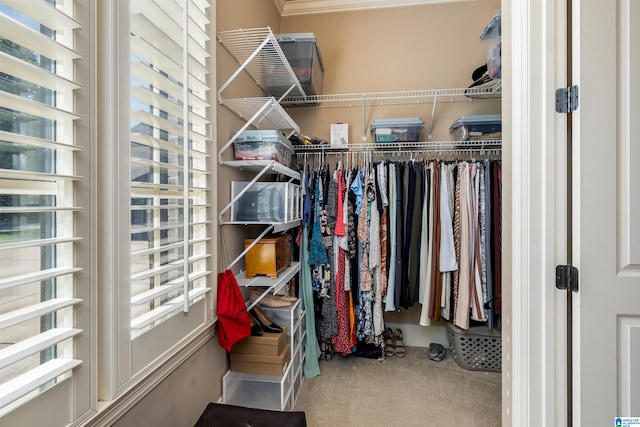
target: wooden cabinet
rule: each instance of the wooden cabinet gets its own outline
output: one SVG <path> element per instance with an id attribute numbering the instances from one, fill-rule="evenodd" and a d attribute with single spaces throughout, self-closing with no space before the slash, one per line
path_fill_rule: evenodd
<path id="1" fill-rule="evenodd" d="M 257 275 L 265 275 L 271 278 L 278 278 L 279 273 L 291 265 L 291 236 L 287 234 L 279 236 L 266 237 L 257 242 L 247 253 L 245 257 L 245 274 L 246 278 L 251 278 Z M 251 238 L 244 241 L 246 249 L 254 242 Z"/>

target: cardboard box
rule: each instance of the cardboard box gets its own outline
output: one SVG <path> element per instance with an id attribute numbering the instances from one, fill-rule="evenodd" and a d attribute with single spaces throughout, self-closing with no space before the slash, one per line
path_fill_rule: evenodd
<path id="1" fill-rule="evenodd" d="M 231 371 L 242 372 L 266 375 L 282 376 L 286 369 L 290 360 L 291 353 L 289 344 L 286 343 L 280 354 L 275 357 L 250 354 L 234 353 L 230 353 L 231 365 Z"/>
<path id="2" fill-rule="evenodd" d="M 248 336 L 237 342 L 233 347 L 231 353 L 234 354 L 245 354 L 263 356 L 278 357 L 282 351 L 286 343 L 287 333 L 286 327 L 283 327 L 283 332 L 275 334 L 271 333 L 265 333 L 261 336 Z"/>

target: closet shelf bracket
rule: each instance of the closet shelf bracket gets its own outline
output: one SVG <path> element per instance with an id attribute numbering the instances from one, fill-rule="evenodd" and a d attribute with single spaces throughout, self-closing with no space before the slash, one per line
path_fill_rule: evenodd
<path id="1" fill-rule="evenodd" d="M 435 114 L 437 103 L 439 92 L 440 91 L 436 90 L 433 99 L 433 104 L 431 118 L 429 125 L 429 127 L 427 139 L 431 140 L 433 136 L 433 129 Z"/>

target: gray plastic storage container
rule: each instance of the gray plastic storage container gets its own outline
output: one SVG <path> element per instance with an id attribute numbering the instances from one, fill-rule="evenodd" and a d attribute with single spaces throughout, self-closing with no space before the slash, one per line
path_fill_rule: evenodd
<path id="1" fill-rule="evenodd" d="M 501 114 L 490 114 L 488 115 L 477 115 L 461 116 L 451 125 L 449 130 L 454 140 L 464 141 L 474 139 L 497 139 L 501 138 Z"/>
<path id="2" fill-rule="evenodd" d="M 322 59 L 315 35 L 312 33 L 292 33 L 290 34 L 277 34 L 276 37 L 281 48 L 303 89 L 307 95 L 318 95 L 322 93 L 322 85 L 324 70 Z M 287 86 L 271 85 L 267 81 L 267 89 L 270 94 L 274 96 L 282 96 L 289 87 Z M 292 94 L 297 95 L 296 90 Z"/>
<path id="3" fill-rule="evenodd" d="M 290 166 L 294 150 L 291 144 L 279 130 L 245 130 L 233 141 L 235 160 L 275 160 L 287 166 Z"/>
<path id="4" fill-rule="evenodd" d="M 417 116 L 412 118 L 402 118 L 378 119 L 374 120 L 370 127 L 370 131 L 373 138 L 377 143 L 402 142 L 419 142 L 421 132 L 424 127 L 424 121 Z"/>

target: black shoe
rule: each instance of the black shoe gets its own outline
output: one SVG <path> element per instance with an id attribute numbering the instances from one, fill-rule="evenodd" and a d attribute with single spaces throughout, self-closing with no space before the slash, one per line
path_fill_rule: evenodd
<path id="1" fill-rule="evenodd" d="M 251 329 L 251 335 L 254 336 L 262 336 L 263 334 L 263 330 L 261 326 L 257 321 L 254 316 L 250 313 L 249 314 Z"/>
<path id="2" fill-rule="evenodd" d="M 275 323 L 256 305 L 250 312 L 255 318 L 258 322 L 261 327 L 263 332 L 272 333 L 279 333 L 283 331 L 281 327 Z"/>

